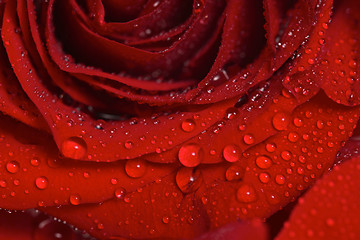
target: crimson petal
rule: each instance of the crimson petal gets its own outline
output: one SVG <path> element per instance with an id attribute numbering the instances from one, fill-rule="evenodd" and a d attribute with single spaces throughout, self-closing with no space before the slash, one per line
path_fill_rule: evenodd
<path id="1" fill-rule="evenodd" d="M 276 239 L 278 240 L 299 239 L 357 239 L 360 234 L 358 227 L 360 223 L 359 218 L 360 208 L 358 203 L 359 193 L 357 190 L 360 183 L 359 171 L 360 169 L 360 158 L 357 156 L 350 160 L 334 167 L 332 171 L 317 182 L 314 187 L 307 192 L 304 197 L 299 199 L 299 203 L 292 213 L 289 222 L 285 224 L 284 228 L 280 233 Z"/>

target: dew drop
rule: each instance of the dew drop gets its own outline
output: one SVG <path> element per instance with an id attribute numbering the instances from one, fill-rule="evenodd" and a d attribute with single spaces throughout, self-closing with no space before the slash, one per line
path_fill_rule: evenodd
<path id="1" fill-rule="evenodd" d="M 16 161 L 11 161 L 6 164 L 6 168 L 9 173 L 17 173 L 19 171 L 20 167 L 19 163 Z"/>
<path id="2" fill-rule="evenodd" d="M 292 156 L 290 152 L 288 151 L 285 151 L 281 152 L 281 158 L 287 161 L 291 159 Z"/>
<path id="3" fill-rule="evenodd" d="M 147 164 L 145 160 L 139 159 L 131 159 L 133 160 L 128 160 L 125 165 L 125 170 L 128 176 L 134 178 L 139 178 L 143 176 L 146 172 L 147 168 Z"/>
<path id="4" fill-rule="evenodd" d="M 254 137 L 252 135 L 246 134 L 248 135 L 244 135 L 243 139 L 245 144 L 246 144 L 250 145 L 254 143 Z"/>
<path id="5" fill-rule="evenodd" d="M 70 203 L 73 205 L 78 205 L 80 204 L 81 198 L 80 196 L 76 194 L 77 195 L 71 195 L 70 198 Z"/>
<path id="6" fill-rule="evenodd" d="M 239 160 L 241 156 L 242 151 L 241 150 L 237 145 L 228 145 L 224 147 L 223 152 L 223 156 L 226 161 L 231 162 L 235 162 Z"/>
<path id="7" fill-rule="evenodd" d="M 78 137 L 70 137 L 62 143 L 61 150 L 62 153 L 65 157 L 75 159 L 81 159 L 86 155 L 87 151 L 87 146 L 86 142 L 82 139 Z"/>
<path id="8" fill-rule="evenodd" d="M 188 193 L 196 191 L 201 185 L 202 183 L 202 179 L 201 172 L 200 170 L 196 170 L 193 168 L 181 167 L 177 172 L 176 177 L 176 181 L 177 185 L 182 192 L 184 193 Z"/>
<path id="9" fill-rule="evenodd" d="M 227 169 L 225 174 L 227 181 L 234 181 L 242 179 L 242 178 L 244 175 L 244 169 L 239 166 L 235 165 L 233 165 Z"/>
<path id="10" fill-rule="evenodd" d="M 35 167 L 39 166 L 40 162 L 39 159 L 35 158 L 32 158 L 30 161 L 31 165 Z"/>
<path id="11" fill-rule="evenodd" d="M 194 121 L 195 120 L 189 119 L 187 119 L 183 121 L 181 125 L 182 130 L 186 132 L 191 132 L 195 129 L 196 125 Z"/>
<path id="12" fill-rule="evenodd" d="M 269 157 L 262 155 L 263 156 L 258 156 L 255 161 L 256 165 L 260 168 L 263 169 L 267 169 L 271 167 L 272 163 L 271 159 Z"/>
<path id="13" fill-rule="evenodd" d="M 194 167 L 200 164 L 203 157 L 203 151 L 201 147 L 198 144 L 192 143 L 184 145 L 179 149 L 178 156 L 179 160 L 182 164 L 183 165 L 187 167 Z"/>
<path id="14" fill-rule="evenodd" d="M 259 180 L 263 183 L 268 183 L 270 180 L 270 175 L 267 173 L 260 173 L 259 176 Z"/>
<path id="15" fill-rule="evenodd" d="M 239 112 L 237 108 L 233 107 L 226 110 L 226 118 L 230 120 L 236 118 L 239 114 Z"/>
<path id="16" fill-rule="evenodd" d="M 37 188 L 42 190 L 47 188 L 48 186 L 48 179 L 46 177 L 42 176 L 43 177 L 37 177 L 35 180 L 35 184 Z"/>
<path id="17" fill-rule="evenodd" d="M 121 188 L 117 188 L 114 192 L 116 198 L 119 199 L 123 199 L 126 193 L 126 190 L 124 188 L 120 187 Z"/>
<path id="18" fill-rule="evenodd" d="M 294 118 L 293 122 L 296 127 L 301 127 L 303 125 L 303 121 L 299 118 Z"/>
<path id="19" fill-rule="evenodd" d="M 275 180 L 275 182 L 280 185 L 281 185 L 285 184 L 285 177 L 283 175 L 280 174 L 276 175 Z"/>
<path id="20" fill-rule="evenodd" d="M 288 135 L 288 139 L 289 141 L 294 143 L 298 141 L 299 137 L 299 135 L 298 134 L 294 132 L 290 132 Z"/>
<path id="21" fill-rule="evenodd" d="M 162 219 L 163 223 L 167 224 L 168 223 L 170 222 L 170 218 L 166 216 L 165 215 Z"/>
<path id="22" fill-rule="evenodd" d="M 277 113 L 273 116 L 272 121 L 273 127 L 278 130 L 284 130 L 286 129 L 288 125 L 290 120 L 288 114 L 287 114 L 280 112 L 278 113 Z"/>
<path id="23" fill-rule="evenodd" d="M 276 145 L 273 143 L 267 143 L 265 147 L 267 151 L 271 153 L 275 151 L 276 149 Z"/>
<path id="24" fill-rule="evenodd" d="M 127 149 L 132 149 L 134 144 L 132 144 L 134 143 L 130 141 L 126 141 L 124 144 L 124 147 Z"/>
<path id="25" fill-rule="evenodd" d="M 236 195 L 238 201 L 241 202 L 245 203 L 249 203 L 253 202 L 257 200 L 257 198 L 255 190 L 252 186 L 247 184 L 242 184 L 238 189 Z"/>

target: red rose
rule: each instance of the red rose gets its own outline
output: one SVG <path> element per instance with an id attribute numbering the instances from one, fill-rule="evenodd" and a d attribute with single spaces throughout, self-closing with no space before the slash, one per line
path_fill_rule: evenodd
<path id="1" fill-rule="evenodd" d="M 240 236 L 249 239 L 276 235 L 291 211 L 290 221 L 280 233 L 277 239 L 300 238 L 349 238 L 360 234 L 355 228 L 358 221 L 357 194 L 350 194 L 357 184 L 358 157 L 353 155 L 358 143 L 350 141 L 336 160 L 338 153 L 352 135 L 359 118 L 358 24 L 360 7 L 359 1 L 304 0 L 292 1 L 270 0 L 258 1 L 236 0 L 136 0 L 126 1 L 74 0 L 24 1 L 0 1 L 2 28 L 0 94 L 1 101 L 0 136 L 0 208 L 12 210 L 37 209 L 35 217 L 33 210 L 20 214 L 1 213 L 0 230 L 4 237 L 46 239 L 58 232 L 65 239 L 81 239 L 68 226 L 57 223 L 39 214 L 42 212 L 68 223 L 99 239 L 202 239 Z M 344 158 L 352 158 L 318 182 L 320 177 Z M 20 221 L 28 230 L 20 233 L 7 225 Z M 301 198 L 293 211 L 293 202 L 316 182 L 315 186 Z M 254 219 L 268 220 L 269 233 L 264 224 Z M 346 216 L 348 220 L 341 220 L 338 216 Z M 328 197 L 327 204 L 319 203 Z"/>

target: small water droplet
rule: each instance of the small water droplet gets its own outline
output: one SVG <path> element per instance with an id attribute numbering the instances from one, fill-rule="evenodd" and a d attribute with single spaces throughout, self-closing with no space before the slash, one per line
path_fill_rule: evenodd
<path id="1" fill-rule="evenodd" d="M 19 171 L 20 167 L 19 163 L 16 161 L 11 161 L 6 164 L 6 168 L 9 173 L 17 173 Z"/>
<path id="2" fill-rule="evenodd" d="M 127 149 L 129 149 L 133 148 L 133 142 L 129 141 L 127 141 L 124 143 L 124 147 Z"/>
<path id="3" fill-rule="evenodd" d="M 288 135 L 288 139 L 290 142 L 294 142 L 293 143 L 298 141 L 299 137 L 299 135 L 298 134 L 294 132 L 290 132 Z"/>
<path id="4" fill-rule="evenodd" d="M 272 163 L 271 159 L 269 157 L 262 155 L 263 156 L 258 156 L 255 161 L 257 166 L 262 169 L 267 169 L 271 167 Z"/>
<path id="5" fill-rule="evenodd" d="M 290 152 L 288 151 L 285 151 L 281 152 L 281 158 L 287 161 L 291 159 L 292 156 Z"/>
<path id="6" fill-rule="evenodd" d="M 230 120 L 233 119 L 234 119 L 238 116 L 239 112 L 237 108 L 233 107 L 226 110 L 226 118 Z"/>
<path id="7" fill-rule="evenodd" d="M 277 113 L 273 116 L 272 121 L 273 127 L 278 130 L 285 130 L 287 127 L 290 121 L 288 114 L 280 112 L 278 113 Z"/>
<path id="8" fill-rule="evenodd" d="M 244 174 L 244 169 L 242 167 L 235 165 L 233 165 L 227 169 L 225 174 L 227 181 L 234 181 L 242 179 L 242 178 Z"/>
<path id="9" fill-rule="evenodd" d="M 228 145 L 224 147 L 223 152 L 223 156 L 226 161 L 230 162 L 234 162 L 238 161 L 241 157 L 241 152 L 242 154 L 241 148 L 236 145 Z"/>
<path id="10" fill-rule="evenodd" d="M 281 185 L 285 184 L 285 177 L 283 175 L 280 174 L 276 175 L 275 180 L 275 182 L 280 185 Z"/>
<path id="11" fill-rule="evenodd" d="M 70 137 L 62 143 L 61 150 L 62 153 L 65 157 L 75 159 L 81 159 L 86 155 L 87 151 L 87 146 L 86 142 L 82 139 L 78 137 Z"/>
<path id="12" fill-rule="evenodd" d="M 257 198 L 255 190 L 252 186 L 247 184 L 242 184 L 238 189 L 236 195 L 237 199 L 239 202 L 248 203 L 253 202 L 257 200 Z"/>
<path id="13" fill-rule="evenodd" d="M 147 164 L 145 160 L 139 159 L 135 159 L 131 160 L 128 160 L 125 165 L 125 170 L 128 176 L 132 177 L 133 178 L 138 178 L 143 176 L 146 172 L 147 168 Z"/>
<path id="14" fill-rule="evenodd" d="M 43 177 L 37 177 L 35 181 L 35 183 L 36 187 L 42 190 L 47 188 L 48 186 L 48 179 L 46 177 L 42 176 Z"/>
<path id="15" fill-rule="evenodd" d="M 276 145 L 273 143 L 267 143 L 265 147 L 267 151 L 271 153 L 275 151 L 276 149 Z"/>
<path id="16" fill-rule="evenodd" d="M 259 180 L 263 183 L 268 183 L 270 180 L 270 175 L 267 173 L 260 173 L 259 176 Z"/>
<path id="17" fill-rule="evenodd" d="M 39 166 L 40 162 L 39 159 L 35 158 L 32 158 L 30 161 L 31 165 L 35 167 Z"/>
<path id="18" fill-rule="evenodd" d="M 189 144 L 187 144 L 182 146 L 179 151 L 178 154 L 179 161 L 185 166 L 188 167 L 194 167 L 200 164 L 203 157 L 203 151 L 201 147 L 197 144 L 193 143 Z"/>
<path id="19" fill-rule="evenodd" d="M 116 198 L 121 199 L 123 199 L 126 193 L 126 190 L 124 188 L 120 187 L 121 188 L 117 188 L 114 193 Z"/>
<path id="20" fill-rule="evenodd" d="M 183 121 L 181 125 L 182 130 L 186 132 L 191 132 L 195 129 L 196 125 L 194 120 L 190 119 L 187 119 Z"/>
<path id="21" fill-rule="evenodd" d="M 73 205 L 79 205 L 81 200 L 81 197 L 79 195 L 75 194 L 76 195 L 70 195 L 70 203 Z"/>
<path id="22" fill-rule="evenodd" d="M 201 171 L 197 170 L 193 168 L 181 167 L 177 172 L 176 177 L 176 181 L 177 185 L 182 192 L 184 193 L 188 193 L 196 191 L 201 185 L 202 184 L 202 180 Z"/>
<path id="23" fill-rule="evenodd" d="M 243 139 L 245 144 L 246 144 L 250 145 L 254 143 L 254 141 L 255 141 L 253 136 L 249 134 L 245 135 L 244 135 Z"/>
<path id="24" fill-rule="evenodd" d="M 164 216 L 162 219 L 163 223 L 167 224 L 168 223 L 170 222 L 170 218 L 168 216 Z"/>

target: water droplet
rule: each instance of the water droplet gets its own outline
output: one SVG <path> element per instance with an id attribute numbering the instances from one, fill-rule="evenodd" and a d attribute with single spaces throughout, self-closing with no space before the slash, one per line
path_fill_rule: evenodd
<path id="1" fill-rule="evenodd" d="M 126 193 L 126 190 L 124 188 L 120 187 L 121 188 L 117 188 L 114 193 L 116 198 L 121 199 L 123 199 Z"/>
<path id="2" fill-rule="evenodd" d="M 276 149 L 276 145 L 273 143 L 267 143 L 265 147 L 267 151 L 271 153 L 275 151 Z"/>
<path id="3" fill-rule="evenodd" d="M 81 197 L 80 196 L 76 194 L 77 195 L 70 195 L 70 203 L 73 205 L 79 205 L 81 200 Z"/>
<path id="4" fill-rule="evenodd" d="M 236 196 L 238 201 L 240 202 L 247 203 L 253 202 L 257 200 L 257 198 L 255 190 L 252 186 L 247 184 L 243 184 L 238 188 Z"/>
<path id="5" fill-rule="evenodd" d="M 201 171 L 191 168 L 181 167 L 177 172 L 176 177 L 176 181 L 177 185 L 182 192 L 184 193 L 188 193 L 196 191 L 201 185 L 202 184 L 202 180 Z"/>
<path id="6" fill-rule="evenodd" d="M 125 170 L 128 176 L 132 177 L 133 178 L 138 178 L 143 176 L 146 172 L 147 168 L 147 164 L 145 160 L 139 159 L 135 159 L 131 160 L 128 160 L 125 165 Z"/>
<path id="7" fill-rule="evenodd" d="M 275 180 L 275 182 L 280 185 L 281 185 L 285 184 L 285 177 L 283 175 L 280 174 L 276 175 Z"/>
<path id="8" fill-rule="evenodd" d="M 262 169 L 267 169 L 271 167 L 272 163 L 271 159 L 269 157 L 262 155 L 263 156 L 258 156 L 255 161 L 257 166 Z"/>
<path id="9" fill-rule="evenodd" d="M 129 149 L 133 148 L 133 142 L 129 141 L 127 141 L 124 143 L 124 147 L 127 149 Z"/>
<path id="10" fill-rule="evenodd" d="M 288 114 L 280 112 L 278 113 L 277 113 L 273 116 L 272 121 L 273 127 L 278 130 L 285 130 L 287 127 L 289 123 L 289 118 Z"/>
<path id="11" fill-rule="evenodd" d="M 223 152 L 223 157 L 224 157 L 226 161 L 230 162 L 234 162 L 238 161 L 241 157 L 241 152 L 242 154 L 241 148 L 236 145 L 228 145 L 224 147 Z"/>
<path id="12" fill-rule="evenodd" d="M 48 186 L 48 179 L 46 177 L 42 176 L 43 177 L 37 177 L 35 181 L 35 183 L 36 187 L 42 190 L 47 188 Z"/>
<path id="13" fill-rule="evenodd" d="M 288 139 L 290 142 L 294 142 L 293 143 L 298 141 L 299 137 L 299 135 L 298 134 L 294 132 L 290 132 L 288 135 Z"/>
<path id="14" fill-rule="evenodd" d="M 162 219 L 163 223 L 167 224 L 168 223 L 170 222 L 170 218 L 166 216 L 165 215 Z"/>
<path id="15" fill-rule="evenodd" d="M 263 183 L 268 183 L 270 180 L 270 175 L 267 173 L 260 173 L 259 176 L 259 180 Z"/>
<path id="16" fill-rule="evenodd" d="M 281 152 L 281 158 L 287 161 L 291 159 L 292 156 L 290 152 L 288 151 L 285 151 Z"/>
<path id="17" fill-rule="evenodd" d="M 39 166 L 40 162 L 39 159 L 35 158 L 34 158 L 30 160 L 31 165 L 35 167 Z"/>
<path id="18" fill-rule="evenodd" d="M 187 144 L 182 146 L 179 151 L 178 154 L 179 161 L 185 166 L 188 167 L 194 167 L 200 164 L 203 156 L 203 151 L 201 147 L 197 144 L 191 143 L 192 144 Z"/>
<path id="19" fill-rule="evenodd" d="M 4 188 L 8 185 L 7 184 L 5 180 L 0 180 L 0 187 Z"/>
<path id="20" fill-rule="evenodd" d="M 244 174 L 244 169 L 239 166 L 235 165 L 234 165 L 230 167 L 226 170 L 225 176 L 228 181 L 233 181 L 242 179 L 242 178 Z"/>
<path id="21" fill-rule="evenodd" d="M 233 107 L 226 110 L 226 118 L 230 120 L 235 118 L 237 117 L 239 113 L 237 108 Z"/>
<path id="22" fill-rule="evenodd" d="M 303 124 L 302 120 L 299 118 L 294 118 L 294 120 L 293 121 L 295 126 L 297 127 L 301 127 Z"/>
<path id="23" fill-rule="evenodd" d="M 19 163 L 16 161 L 11 161 L 6 164 L 6 168 L 9 173 L 17 173 L 19 171 L 20 167 Z"/>
<path id="24" fill-rule="evenodd" d="M 82 139 L 78 137 L 70 137 L 62 143 L 61 150 L 62 153 L 65 157 L 75 159 L 81 159 L 86 155 L 87 151 L 87 146 L 86 142 Z"/>
<path id="25" fill-rule="evenodd" d="M 254 137 L 252 135 L 246 134 L 248 135 L 244 135 L 243 139 L 245 144 L 246 144 L 250 145 L 254 143 Z"/>
<path id="26" fill-rule="evenodd" d="M 327 221 L 326 222 L 327 226 L 331 227 L 335 225 L 335 223 L 334 219 L 330 218 L 329 218 L 325 220 Z"/>
<path id="27" fill-rule="evenodd" d="M 187 119 L 183 121 L 181 125 L 182 130 L 186 132 L 191 132 L 195 129 L 196 125 L 194 121 L 195 120 L 189 119 Z"/>

